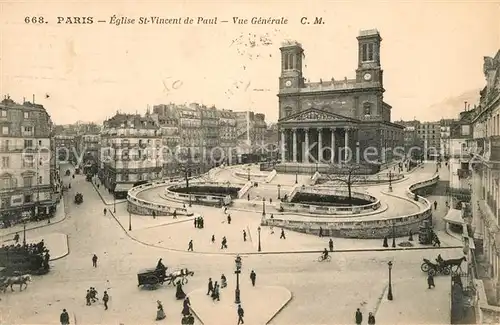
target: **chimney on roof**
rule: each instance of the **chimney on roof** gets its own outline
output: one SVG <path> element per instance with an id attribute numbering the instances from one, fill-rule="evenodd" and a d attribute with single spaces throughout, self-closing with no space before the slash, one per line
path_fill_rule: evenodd
<path id="1" fill-rule="evenodd" d="M 32 97 L 33 101 L 32 99 L 33 106 L 35 103 L 35 94 L 33 94 Z"/>
<path id="2" fill-rule="evenodd" d="M 467 101 L 464 101 L 464 110 L 467 111 Z"/>
<path id="3" fill-rule="evenodd" d="M 23 105 L 25 102 L 25 97 L 23 97 Z"/>

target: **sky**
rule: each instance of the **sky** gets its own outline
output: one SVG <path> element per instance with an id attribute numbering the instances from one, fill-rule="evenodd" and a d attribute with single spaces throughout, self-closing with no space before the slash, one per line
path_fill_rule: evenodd
<path id="1" fill-rule="evenodd" d="M 291 1 L 182 1 L 142 2 L 120 1 L 96 2 L 85 1 L 52 2 L 48 1 L 0 2 L 0 93 L 20 102 L 25 98 L 44 105 L 56 124 L 65 124 L 79 121 L 101 121 L 112 116 L 118 111 L 128 113 L 144 113 L 149 105 L 173 102 L 178 104 L 195 102 L 226 109 L 264 113 L 270 122 L 278 119 L 278 80 L 280 73 L 280 44 L 286 40 L 298 40 L 305 49 L 304 77 L 312 81 L 349 78 L 354 78 L 357 65 L 357 36 L 360 30 L 377 28 L 382 36 L 381 62 L 384 73 L 385 101 L 392 105 L 392 120 L 405 119 L 435 120 L 453 116 L 443 116 L 438 104 L 485 86 L 485 79 L 482 69 L 484 56 L 494 56 L 500 47 L 500 2 L 402 1 Z M 153 16 L 168 18 L 194 18 L 195 24 L 166 25 L 138 25 L 138 18 Z M 233 17 L 247 18 L 258 17 L 287 18 L 288 25 L 236 25 L 232 23 Z M 56 24 L 58 17 L 83 17 L 94 17 L 94 24 Z M 112 15 L 137 19 L 135 24 L 117 26 L 109 23 Z M 311 21 L 316 17 L 322 17 L 324 24 L 301 25 L 300 20 L 304 15 Z M 216 25 L 196 24 L 198 17 L 219 19 Z M 47 23 L 39 24 L 25 23 L 25 17 L 42 17 Z M 471 98 L 469 102 L 476 102 L 478 98 Z"/>

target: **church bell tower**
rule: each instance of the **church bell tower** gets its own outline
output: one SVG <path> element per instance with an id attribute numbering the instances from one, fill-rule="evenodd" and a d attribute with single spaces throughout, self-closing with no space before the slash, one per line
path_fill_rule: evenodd
<path id="1" fill-rule="evenodd" d="M 369 30 L 362 30 L 357 38 L 358 42 L 358 67 L 356 71 L 356 78 L 357 82 L 378 82 L 382 88 L 383 86 L 383 72 L 381 68 L 380 57 L 380 48 L 382 39 L 377 29 L 373 29 Z"/>
<path id="2" fill-rule="evenodd" d="M 279 87 L 280 91 L 285 91 L 289 89 L 295 91 L 299 88 L 303 86 L 303 79 L 302 60 L 304 51 L 301 44 L 293 41 L 294 42 L 285 42 L 280 49 L 281 53 L 281 70 L 280 83 Z"/>

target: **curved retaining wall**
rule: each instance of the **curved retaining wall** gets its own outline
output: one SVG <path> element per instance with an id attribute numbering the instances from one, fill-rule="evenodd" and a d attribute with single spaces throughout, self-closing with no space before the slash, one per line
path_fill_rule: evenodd
<path id="1" fill-rule="evenodd" d="M 290 211 L 300 213 L 306 213 L 328 215 L 352 216 L 364 212 L 376 210 L 381 207 L 381 203 L 377 198 L 367 194 L 352 191 L 350 195 L 354 198 L 361 199 L 372 202 L 368 204 L 360 206 L 350 206 L 344 207 L 319 205 L 295 203 L 281 202 L 281 207 L 285 211 Z M 309 193 L 331 195 L 347 197 L 349 195 L 348 191 L 342 190 L 327 190 L 312 188 L 302 188 L 296 192 L 299 193 Z"/>
<path id="2" fill-rule="evenodd" d="M 163 216 L 172 215 L 175 210 L 177 215 L 192 215 L 192 213 L 188 213 L 187 209 L 183 208 L 169 206 L 165 203 L 151 202 L 147 200 L 141 199 L 137 197 L 137 194 L 145 190 L 148 190 L 154 188 L 162 187 L 179 182 L 181 179 L 177 179 L 173 180 L 169 180 L 155 181 L 134 187 L 128 191 L 127 198 L 127 211 L 131 213 L 142 215 L 153 215 L 153 211 L 156 216 Z"/>
<path id="3" fill-rule="evenodd" d="M 233 201 L 230 195 L 209 195 L 191 194 L 174 192 L 169 189 L 178 188 L 185 188 L 184 184 L 178 183 L 177 184 L 173 184 L 165 189 L 165 198 L 171 200 L 186 203 L 190 202 L 193 203 L 198 203 L 211 205 L 215 205 L 219 204 L 222 198 L 224 204 L 229 204 Z M 228 183 L 207 182 L 197 183 L 193 183 L 199 186 L 227 187 Z M 246 185 L 240 184 L 235 185 L 243 187 Z"/>
<path id="4" fill-rule="evenodd" d="M 322 227 L 324 236 L 329 236 L 349 238 L 382 238 L 385 236 L 392 236 L 393 232 L 398 236 L 407 236 L 410 230 L 417 234 L 421 222 L 426 219 L 432 217 L 432 212 L 431 205 L 428 200 L 423 197 L 417 195 L 417 199 L 427 207 L 424 210 L 411 214 L 388 219 L 355 221 L 348 220 L 336 221 L 332 218 L 325 218 L 325 221 L 309 222 L 286 220 L 278 218 L 269 219 L 269 218 L 263 220 L 261 225 L 280 227 L 300 232 L 318 234 L 320 226 Z M 407 197 L 413 200 L 415 196 L 413 191 L 436 184 L 439 179 L 439 175 L 435 174 L 432 178 L 414 184 L 407 188 L 406 193 Z"/>

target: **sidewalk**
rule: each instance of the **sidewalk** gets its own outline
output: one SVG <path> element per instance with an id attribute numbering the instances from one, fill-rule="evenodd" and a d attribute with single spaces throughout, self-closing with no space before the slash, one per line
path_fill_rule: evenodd
<path id="1" fill-rule="evenodd" d="M 158 216 L 154 219 L 152 216 L 144 215 L 130 214 L 127 210 L 127 204 L 116 204 L 116 213 L 113 212 L 113 206 L 107 207 L 108 211 L 106 217 L 102 214 L 100 215 L 104 218 L 109 218 L 111 214 L 120 224 L 124 229 L 129 229 L 129 221 L 134 231 L 153 228 L 175 224 L 184 222 L 192 221 L 194 218 L 199 216 L 199 213 L 189 217 L 182 215 L 178 215 L 176 220 L 171 216 Z M 190 222 L 191 226 L 192 222 Z"/>
<path id="2" fill-rule="evenodd" d="M 119 199 L 115 201 L 114 196 L 110 193 L 108 191 L 100 182 L 99 180 L 97 181 L 100 185 L 98 189 L 97 185 L 93 182 L 92 181 L 92 185 L 101 199 L 105 205 L 112 205 L 122 203 L 128 201 L 125 199 Z M 78 175 L 75 177 L 86 177 L 84 176 Z"/>
<path id="3" fill-rule="evenodd" d="M 450 324 L 451 288 L 450 278 L 447 276 L 436 276 L 434 280 L 436 287 L 432 289 L 427 289 L 427 281 L 424 274 L 421 277 L 409 279 L 401 279 L 393 283 L 393 301 L 387 300 L 387 287 L 375 315 L 377 324 L 405 325 L 420 324 Z M 366 320 L 369 315 L 363 315 Z"/>
<path id="4" fill-rule="evenodd" d="M 46 247 L 49 249 L 50 261 L 58 260 L 68 255 L 69 251 L 68 238 L 66 234 L 58 233 L 53 233 L 42 236 L 30 237 L 28 233 L 26 236 L 26 244 L 39 243 L 43 239 Z M 8 240 L 3 244 L 9 245 L 14 244 L 14 240 Z M 22 233 L 20 242 L 22 243 Z"/>
<path id="5" fill-rule="evenodd" d="M 56 209 L 54 216 L 50 219 L 50 223 L 46 220 L 36 222 L 32 222 L 26 223 L 26 231 L 36 229 L 53 225 L 63 221 L 66 217 L 64 201 L 62 198 Z M 17 233 L 23 233 L 23 224 L 18 224 L 8 228 L 4 228 L 0 229 L 0 242 L 11 239 L 8 237 L 13 237 Z"/>
<path id="6" fill-rule="evenodd" d="M 242 274 L 243 280 L 240 276 L 241 307 L 244 309 L 244 322 L 248 325 L 265 325 L 277 314 L 285 307 L 292 298 L 292 293 L 284 287 L 266 286 L 261 286 L 257 285 L 253 288 L 248 282 L 248 274 Z M 204 325 L 232 325 L 237 323 L 238 318 L 237 311 L 238 305 L 234 303 L 235 295 L 235 287 L 233 275 L 228 278 L 228 286 L 220 291 L 220 301 L 212 301 L 211 297 L 206 295 L 206 288 L 201 288 L 189 293 L 192 310 Z"/>

